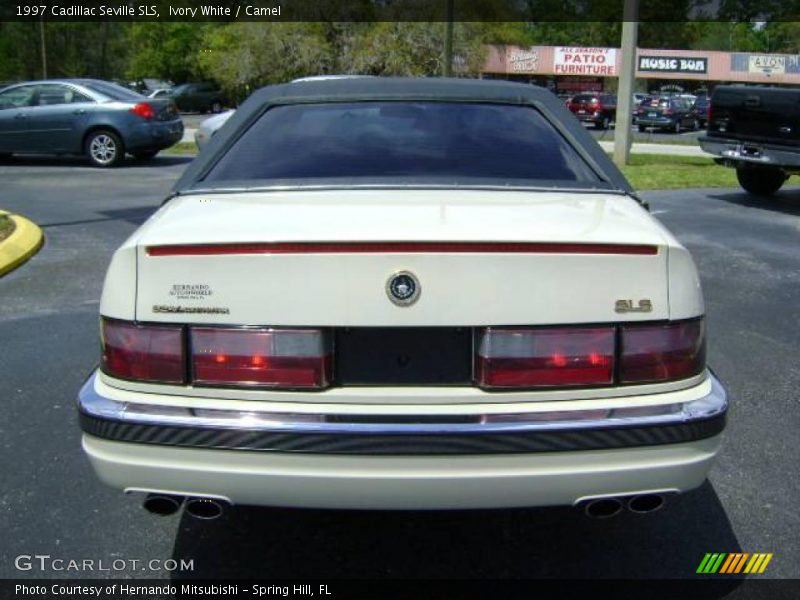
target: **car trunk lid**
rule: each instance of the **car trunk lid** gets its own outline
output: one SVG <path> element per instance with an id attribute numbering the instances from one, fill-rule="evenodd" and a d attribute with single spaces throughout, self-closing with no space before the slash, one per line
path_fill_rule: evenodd
<path id="1" fill-rule="evenodd" d="M 195 194 L 172 199 L 138 233 L 137 320 L 149 321 L 288 326 L 391 327 L 568 324 L 668 318 L 667 244 L 670 236 L 631 198 L 609 193 L 454 190 L 331 190 L 225 194 Z M 414 274 L 421 289 L 418 301 L 403 307 L 390 301 L 387 283 L 400 270 Z M 640 300 L 650 300 L 651 312 L 618 312 L 620 299 L 637 308 Z"/>

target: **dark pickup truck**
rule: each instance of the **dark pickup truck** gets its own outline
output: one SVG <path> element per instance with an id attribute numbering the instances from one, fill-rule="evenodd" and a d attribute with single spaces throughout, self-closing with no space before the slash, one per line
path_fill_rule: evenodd
<path id="1" fill-rule="evenodd" d="M 712 96 L 707 134 L 699 140 L 704 151 L 714 155 L 717 163 L 736 168 L 739 184 L 750 193 L 765 196 L 777 192 L 789 176 L 800 174 L 800 90 L 762 87 L 718 86 Z"/>

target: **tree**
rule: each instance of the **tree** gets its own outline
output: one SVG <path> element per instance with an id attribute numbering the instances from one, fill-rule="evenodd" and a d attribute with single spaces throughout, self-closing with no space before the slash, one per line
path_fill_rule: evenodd
<path id="1" fill-rule="evenodd" d="M 205 73 L 236 95 L 245 95 L 254 88 L 267 84 L 284 82 L 300 76 L 314 75 L 328 72 L 332 63 L 331 48 L 319 23 L 309 23 L 239 22 L 218 27 L 207 32 L 203 42 L 203 50 L 199 56 L 199 64 Z"/>
<path id="2" fill-rule="evenodd" d="M 167 79 L 178 83 L 192 80 L 201 77 L 200 59 L 206 32 L 214 28 L 213 24 L 190 22 L 139 22 L 131 24 L 129 33 L 130 59 L 127 70 L 127 76 L 131 79 L 149 77 Z"/>
<path id="3" fill-rule="evenodd" d="M 380 75 L 428 76 L 442 75 L 445 28 L 442 22 L 380 22 L 362 30 L 355 36 L 343 61 L 349 73 Z M 453 52 L 454 58 L 454 75 L 473 76 L 479 74 L 485 60 L 487 49 L 485 44 L 526 43 L 529 39 L 527 28 L 523 23 L 488 23 L 456 22 L 454 26 Z"/>

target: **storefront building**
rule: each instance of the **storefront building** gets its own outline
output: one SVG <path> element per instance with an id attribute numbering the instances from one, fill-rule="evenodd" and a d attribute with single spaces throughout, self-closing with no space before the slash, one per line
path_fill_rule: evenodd
<path id="1" fill-rule="evenodd" d="M 712 51 L 637 49 L 636 90 L 646 92 L 687 92 L 700 93 L 712 90 L 714 85 L 721 83 L 734 83 L 780 85 L 800 85 L 800 55 L 735 53 Z M 568 95 L 580 92 L 616 92 L 618 71 L 623 52 L 617 48 L 538 46 L 525 48 L 514 46 L 490 46 L 482 76 L 486 78 L 499 78 L 532 83 L 543 86 L 560 95 Z"/>

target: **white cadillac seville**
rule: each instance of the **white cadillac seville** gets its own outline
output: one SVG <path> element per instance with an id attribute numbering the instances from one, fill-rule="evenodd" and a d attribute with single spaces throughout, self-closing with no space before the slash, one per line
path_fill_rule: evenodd
<path id="1" fill-rule="evenodd" d="M 185 502 L 190 514 L 213 518 L 226 504 L 377 509 L 423 509 L 579 505 L 595 516 L 610 516 L 625 506 L 642 513 L 659 507 L 665 495 L 701 486 L 720 447 L 727 406 L 725 391 L 706 365 L 704 306 L 696 270 L 688 251 L 654 219 L 598 145 L 552 94 L 534 86 L 484 81 L 370 78 L 313 81 L 263 88 L 238 110 L 181 178 L 161 208 L 115 252 L 100 301 L 102 361 L 78 394 L 84 449 L 100 479 L 122 491 L 147 493 L 146 508 L 168 514 Z"/>

